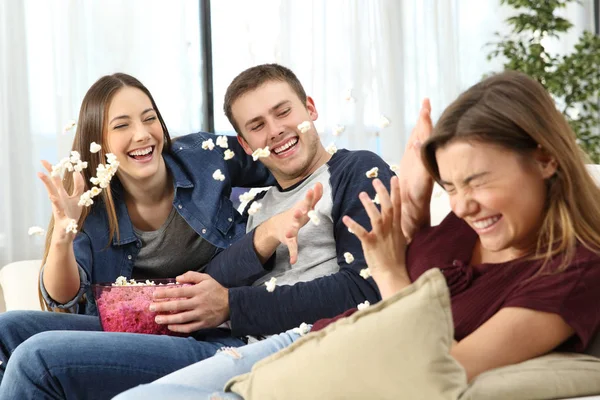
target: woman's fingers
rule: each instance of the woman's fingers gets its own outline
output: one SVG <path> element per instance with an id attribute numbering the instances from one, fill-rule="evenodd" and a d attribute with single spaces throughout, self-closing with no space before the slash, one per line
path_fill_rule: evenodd
<path id="1" fill-rule="evenodd" d="M 392 218 L 393 214 L 392 204 L 389 193 L 386 188 L 383 184 L 378 178 L 373 181 L 373 186 L 377 194 L 381 208 L 381 213 L 385 221 Z"/>
<path id="2" fill-rule="evenodd" d="M 83 193 L 85 188 L 85 184 L 83 176 L 81 172 L 74 171 L 73 174 L 74 187 L 73 192 L 71 195 L 72 196 L 80 197 Z"/>

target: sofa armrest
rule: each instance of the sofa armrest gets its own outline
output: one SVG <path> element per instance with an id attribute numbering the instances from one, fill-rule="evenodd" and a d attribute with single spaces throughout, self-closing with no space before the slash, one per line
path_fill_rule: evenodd
<path id="1" fill-rule="evenodd" d="M 14 262 L 6 265 L 0 269 L 0 285 L 3 294 L 6 311 L 15 310 L 40 310 L 38 295 L 38 277 L 41 265 L 41 260 L 29 260 Z"/>

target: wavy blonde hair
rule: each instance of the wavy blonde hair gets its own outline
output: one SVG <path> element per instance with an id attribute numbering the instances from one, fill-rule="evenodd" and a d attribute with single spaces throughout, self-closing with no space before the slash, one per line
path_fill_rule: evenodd
<path id="1" fill-rule="evenodd" d="M 576 136 L 548 93 L 541 84 L 522 73 L 511 71 L 494 75 L 473 86 L 460 95 L 444 112 L 435 126 L 432 136 L 422 147 L 422 158 L 431 175 L 439 182 L 440 177 L 435 151 L 458 139 L 493 144 L 528 157 L 540 147 L 557 162 L 557 173 L 547 181 L 547 194 L 545 214 L 539 233 L 534 258 L 544 260 L 539 273 L 552 273 L 564 271 L 572 262 L 578 242 L 597 253 L 600 248 L 600 190 L 585 166 L 588 160 L 576 142 Z M 549 262 L 557 256 L 563 257 L 558 267 L 552 271 L 548 271 Z"/>
<path id="2" fill-rule="evenodd" d="M 145 93 L 149 98 L 164 132 L 164 144 L 163 152 L 171 152 L 171 139 L 163 119 L 149 90 L 138 79 L 123 73 L 117 73 L 101 77 L 91 86 L 84 97 L 80 110 L 74 141 L 71 149 L 80 153 L 82 161 L 88 161 L 88 167 L 82 171 L 85 186 L 84 190 L 90 190 L 90 180 L 94 175 L 99 164 L 105 163 L 108 146 L 105 139 L 106 123 L 110 103 L 115 94 L 124 87 L 134 87 Z M 102 191 L 98 203 L 103 203 L 108 217 L 109 238 L 107 246 L 111 244 L 114 237 L 119 237 L 119 231 L 112 191 L 110 185 L 107 189 Z M 42 266 L 45 265 L 49 251 L 54 225 L 54 218 L 51 217 L 47 231 Z M 74 186 L 73 174 L 67 173 L 64 177 L 63 183 L 67 193 L 72 193 Z M 61 309 L 51 309 L 38 289 L 39 302 L 42 310 L 69 312 Z M 85 206 L 77 224 L 82 228 L 89 213 L 89 208 Z M 91 142 L 102 143 L 102 150 L 97 153 L 90 153 Z"/>

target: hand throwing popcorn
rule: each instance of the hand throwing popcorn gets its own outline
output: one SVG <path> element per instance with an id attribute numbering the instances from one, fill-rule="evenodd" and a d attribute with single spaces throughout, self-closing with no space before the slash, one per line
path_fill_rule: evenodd
<path id="1" fill-rule="evenodd" d="M 228 148 L 228 144 L 227 137 L 225 136 L 219 136 L 216 141 L 217 146 L 227 149 Z"/>
<path id="2" fill-rule="evenodd" d="M 311 127 L 311 123 L 308 121 L 304 121 L 297 126 L 297 127 L 301 133 L 305 133 L 309 131 Z"/>
<path id="3" fill-rule="evenodd" d="M 374 167 L 366 172 L 366 176 L 369 178 L 377 178 L 378 174 L 378 167 Z"/>
<path id="4" fill-rule="evenodd" d="M 222 173 L 220 169 L 218 169 L 212 174 L 213 179 L 220 181 L 224 181 L 225 180 L 225 176 Z"/>
<path id="5" fill-rule="evenodd" d="M 348 252 L 346 252 L 345 251 L 344 256 L 346 263 L 350 264 L 351 263 L 354 261 L 354 258 L 352 254 Z"/>
<path id="6" fill-rule="evenodd" d="M 215 145 L 212 139 L 208 139 L 208 140 L 202 142 L 202 149 L 207 150 L 213 150 L 215 146 Z"/>
<path id="7" fill-rule="evenodd" d="M 278 280 L 274 277 L 272 277 L 269 281 L 265 282 L 266 288 L 268 292 L 272 292 L 275 290 L 276 284 L 276 280 Z"/>
<path id="8" fill-rule="evenodd" d="M 235 154 L 232 150 L 228 149 L 224 151 L 224 160 L 229 160 L 233 158 Z"/>
<path id="9" fill-rule="evenodd" d="M 308 213 L 308 217 L 309 217 L 311 222 L 315 225 L 319 225 L 320 223 L 320 219 L 317 212 L 314 210 L 310 210 Z"/>
<path id="10" fill-rule="evenodd" d="M 261 208 L 262 206 L 263 205 L 256 201 L 252 203 L 248 211 L 249 216 L 250 215 L 252 215 L 256 214 Z"/>
<path id="11" fill-rule="evenodd" d="M 336 153 L 338 149 L 337 148 L 334 143 L 331 143 L 326 149 L 327 152 L 332 155 Z"/>
<path id="12" fill-rule="evenodd" d="M 269 146 L 266 146 L 264 149 L 260 148 L 256 149 L 253 153 L 252 156 L 254 161 L 256 161 L 260 158 L 265 158 L 270 156 L 270 153 Z"/>
<path id="13" fill-rule="evenodd" d="M 38 226 L 33 226 L 28 229 L 28 235 L 31 236 L 33 235 L 38 236 L 44 236 L 45 234 L 45 230 L 42 228 Z"/>
<path id="14" fill-rule="evenodd" d="M 364 302 L 357 305 L 357 309 L 360 311 L 365 309 L 369 307 L 370 306 L 370 302 L 368 300 Z"/>
<path id="15" fill-rule="evenodd" d="M 90 152 L 93 153 L 98 153 L 101 149 L 101 145 L 97 144 L 96 142 L 92 142 L 90 145 Z"/>

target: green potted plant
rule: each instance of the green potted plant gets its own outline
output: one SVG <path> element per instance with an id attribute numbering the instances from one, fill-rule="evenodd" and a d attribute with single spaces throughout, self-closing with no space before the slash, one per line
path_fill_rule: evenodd
<path id="1" fill-rule="evenodd" d="M 600 37 L 588 31 L 583 32 L 572 51 L 565 55 L 551 54 L 544 45 L 545 38 L 554 38 L 559 39 L 572 28 L 573 24 L 569 21 L 556 15 L 556 11 L 577 0 L 501 0 L 501 4 L 510 6 L 519 13 L 505 20 L 512 30 L 506 35 L 496 34 L 499 41 L 488 44 L 493 48 L 488 55 L 488 60 L 498 57 L 503 57 L 504 61 L 503 67 L 508 70 L 516 70 L 527 74 L 539 81 L 553 96 L 559 108 L 566 117 L 577 136 L 580 145 L 594 163 L 600 163 L 600 115 L 598 102 L 600 93 Z"/>

